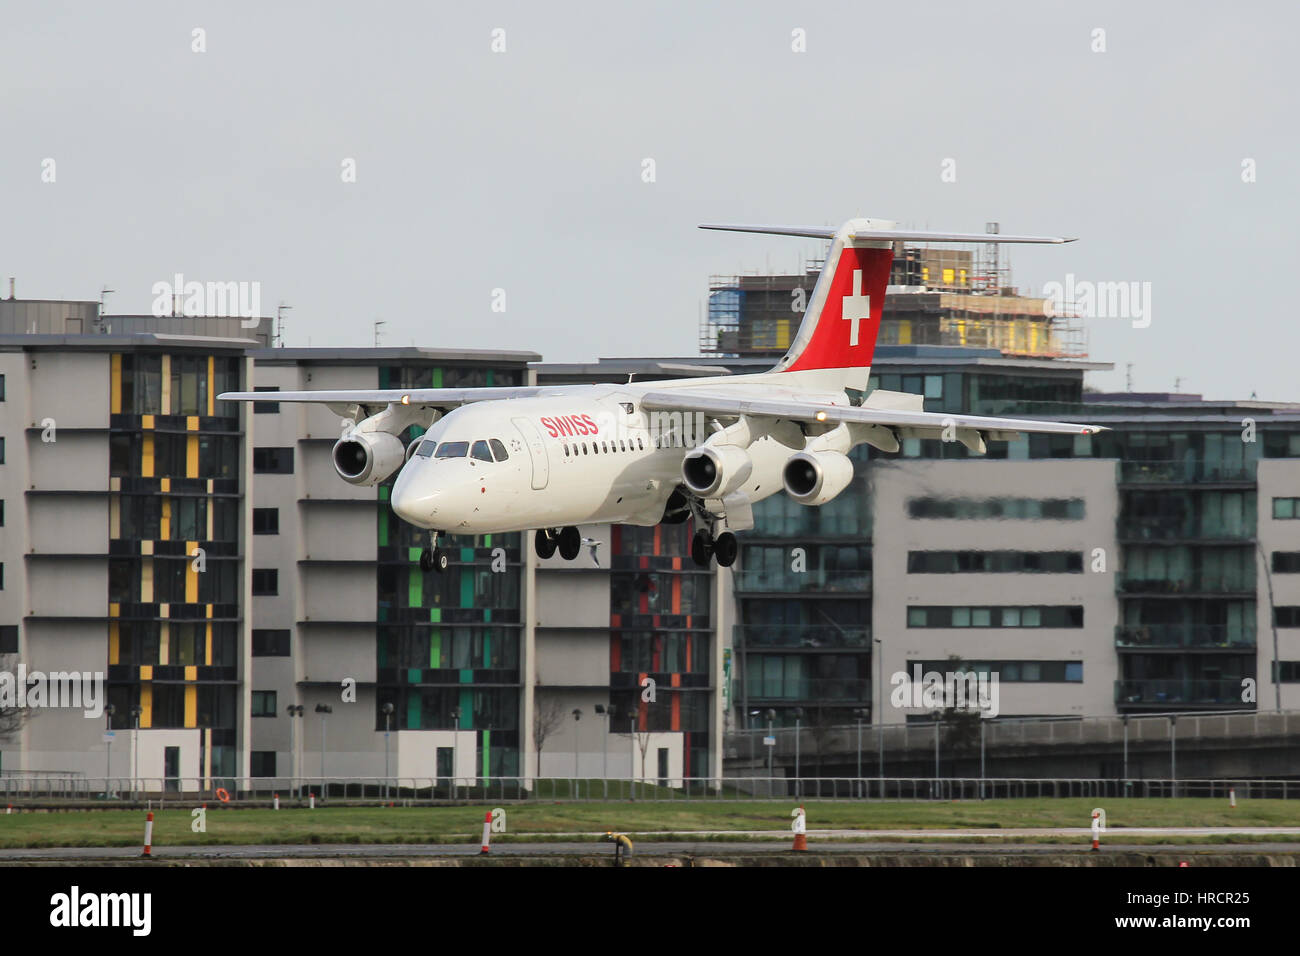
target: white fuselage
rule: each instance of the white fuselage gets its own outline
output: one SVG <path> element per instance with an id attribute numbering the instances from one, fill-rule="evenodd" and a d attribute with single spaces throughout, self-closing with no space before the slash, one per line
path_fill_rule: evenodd
<path id="1" fill-rule="evenodd" d="M 684 453 L 710 436 L 705 417 L 643 411 L 638 400 L 651 383 L 631 385 L 576 386 L 541 398 L 521 398 L 469 404 L 454 410 L 435 423 L 399 473 L 390 500 L 395 513 L 413 525 L 450 534 L 487 534 L 598 523 L 656 524 L 662 519 L 668 498 L 680 482 Z M 748 446 L 754 469 L 737 489 L 753 503 L 782 489 L 781 470 L 794 450 L 765 437 Z M 472 453 L 476 442 L 493 443 L 498 450 L 488 461 L 480 445 L 478 458 Z M 659 382 L 655 389 L 678 384 Z"/>

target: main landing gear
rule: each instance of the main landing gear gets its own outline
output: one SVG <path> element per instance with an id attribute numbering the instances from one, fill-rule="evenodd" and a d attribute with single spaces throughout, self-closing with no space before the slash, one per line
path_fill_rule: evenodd
<path id="1" fill-rule="evenodd" d="M 438 531 L 430 531 L 430 546 L 423 549 L 420 556 L 419 563 L 421 571 L 427 573 L 434 569 L 439 573 L 445 572 L 449 564 L 449 559 L 446 553 L 437 547 Z"/>
<path id="2" fill-rule="evenodd" d="M 691 547 L 691 557 L 698 567 L 709 567 L 711 557 L 715 558 L 720 567 L 729 567 L 735 562 L 738 552 L 738 543 L 734 534 L 726 530 L 715 538 L 708 529 L 702 528 L 694 534 Z"/>
<path id="3" fill-rule="evenodd" d="M 535 534 L 535 550 L 540 559 L 550 559 L 557 551 L 564 560 L 572 561 L 577 557 L 581 549 L 582 539 L 578 527 L 569 526 L 559 529 L 538 529 Z"/>

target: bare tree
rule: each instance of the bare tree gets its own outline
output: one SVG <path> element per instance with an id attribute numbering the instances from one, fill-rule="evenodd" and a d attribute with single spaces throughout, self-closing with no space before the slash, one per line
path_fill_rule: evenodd
<path id="1" fill-rule="evenodd" d="M 536 749 L 537 775 L 541 777 L 541 756 L 545 740 L 559 728 L 564 720 L 566 715 L 558 697 L 548 697 L 544 700 L 539 696 L 536 705 L 533 727 L 533 741 Z"/>
<path id="2" fill-rule="evenodd" d="M 0 740 L 18 733 L 34 712 L 30 707 L 17 705 L 17 655 L 0 655 L 0 675 L 6 676 L 11 683 L 8 689 L 3 687 L 3 678 L 0 678 Z"/>
<path id="3" fill-rule="evenodd" d="M 636 741 L 641 755 L 641 779 L 646 780 L 646 760 L 649 747 L 651 740 L 651 734 L 648 732 L 638 732 Z"/>

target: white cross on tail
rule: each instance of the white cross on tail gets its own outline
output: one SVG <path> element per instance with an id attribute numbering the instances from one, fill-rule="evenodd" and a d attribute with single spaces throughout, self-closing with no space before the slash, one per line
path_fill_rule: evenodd
<path id="1" fill-rule="evenodd" d="M 851 321 L 849 347 L 856 347 L 859 343 L 859 324 L 861 320 L 869 318 L 871 305 L 870 296 L 862 294 L 862 270 L 856 269 L 853 273 L 852 285 L 853 291 L 843 297 L 842 312 L 842 319 Z"/>

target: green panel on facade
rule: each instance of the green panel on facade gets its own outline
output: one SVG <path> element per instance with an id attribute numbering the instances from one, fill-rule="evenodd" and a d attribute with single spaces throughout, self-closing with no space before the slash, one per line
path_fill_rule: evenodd
<path id="1" fill-rule="evenodd" d="M 418 668 L 408 668 L 408 682 L 412 684 L 418 684 L 421 680 L 421 670 Z"/>
<path id="2" fill-rule="evenodd" d="M 431 632 L 430 639 L 430 668 L 441 668 L 441 632 L 436 630 Z"/>
<path id="3" fill-rule="evenodd" d="M 418 694 L 412 693 L 408 698 L 407 729 L 420 729 L 421 702 Z"/>
<path id="4" fill-rule="evenodd" d="M 490 776 L 490 730 L 484 729 L 482 737 L 482 767 L 481 776 L 485 778 Z"/>
<path id="5" fill-rule="evenodd" d="M 484 608 L 484 622 L 491 622 L 491 608 Z"/>
<path id="6" fill-rule="evenodd" d="M 381 485 L 378 490 L 378 497 L 380 501 L 385 501 L 389 500 L 390 494 L 390 488 L 385 485 Z"/>
<path id="7" fill-rule="evenodd" d="M 421 607 L 423 603 L 423 575 L 419 573 L 413 572 L 409 575 L 408 598 L 408 607 Z"/>
<path id="8" fill-rule="evenodd" d="M 459 680 L 461 684 L 473 683 L 473 673 L 472 669 L 459 669 Z"/>
<path id="9" fill-rule="evenodd" d="M 468 568 L 462 568 L 460 576 L 460 606 L 463 608 L 470 608 L 474 606 L 474 578 L 472 569 Z M 472 560 L 472 551 L 471 551 L 469 560 Z"/>
<path id="10" fill-rule="evenodd" d="M 488 387 L 495 385 L 494 370 L 490 368 L 486 370 L 486 376 L 485 380 Z"/>
<path id="11" fill-rule="evenodd" d="M 472 729 L 473 723 L 473 690 L 466 689 L 461 691 L 460 700 L 460 706 L 462 711 L 461 726 L 464 729 Z"/>
<path id="12" fill-rule="evenodd" d="M 381 513 L 378 524 L 378 543 L 380 547 L 385 547 L 389 544 L 388 523 Z"/>
<path id="13" fill-rule="evenodd" d="M 441 623 L 441 609 L 436 607 L 430 609 L 430 621 L 434 623 Z"/>
<path id="14" fill-rule="evenodd" d="M 408 550 L 408 559 L 413 562 L 418 562 L 420 555 L 422 549 L 417 547 L 410 547 Z"/>
<path id="15" fill-rule="evenodd" d="M 443 377 L 443 370 L 440 368 L 435 368 L 431 370 L 431 387 L 436 388 L 442 387 Z"/>

